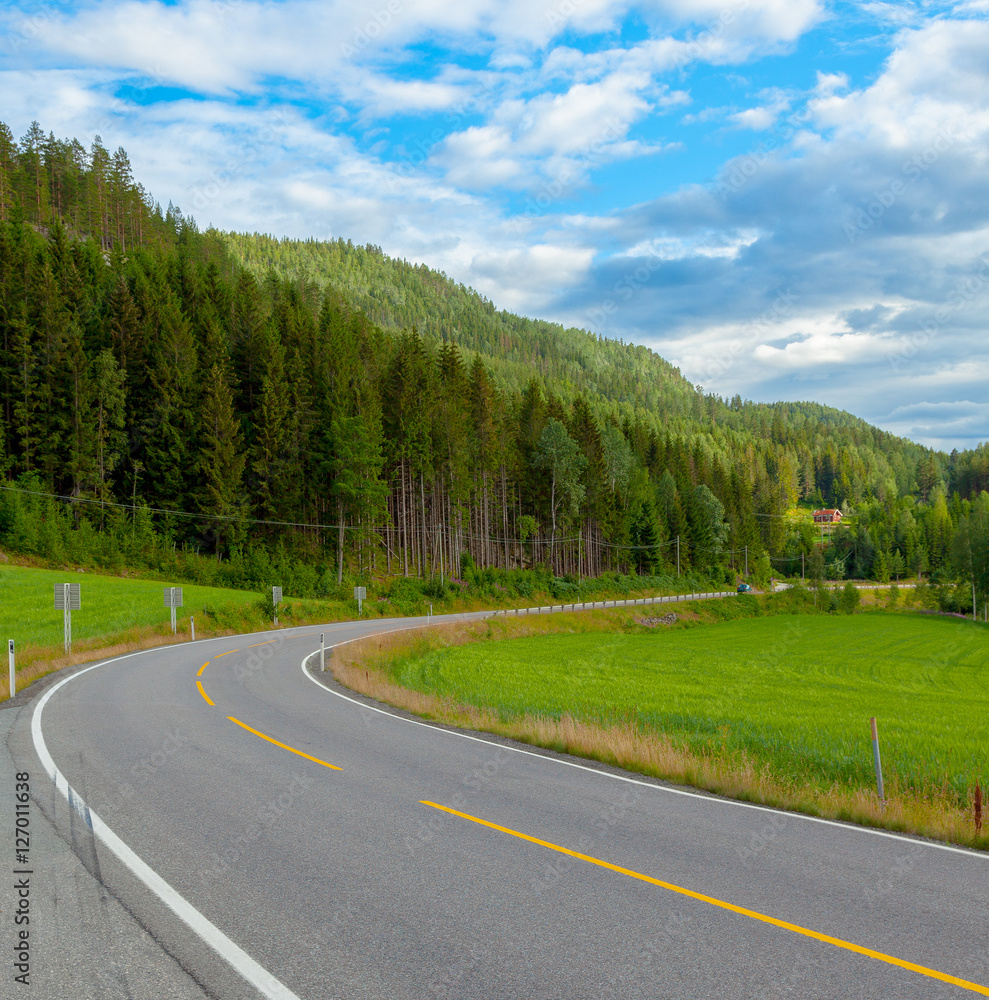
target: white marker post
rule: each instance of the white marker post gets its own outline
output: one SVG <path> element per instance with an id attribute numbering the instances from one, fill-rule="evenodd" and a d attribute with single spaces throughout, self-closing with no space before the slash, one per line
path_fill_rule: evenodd
<path id="1" fill-rule="evenodd" d="M 190 615 L 191 641 L 195 641 L 195 632 L 194 617 Z"/>
<path id="2" fill-rule="evenodd" d="M 176 609 L 183 606 L 183 591 L 181 587 L 168 587 L 163 588 L 164 606 L 170 607 L 171 628 L 174 635 L 177 631 L 177 620 Z"/>
<path id="3" fill-rule="evenodd" d="M 325 650 L 324 635 L 322 632 L 320 635 L 321 648 L 320 649 L 320 664 L 321 672 L 325 672 Z"/>
<path id="4" fill-rule="evenodd" d="M 9 697 L 13 698 L 16 693 L 15 662 L 15 647 L 14 640 L 10 639 L 8 643 L 9 669 Z"/>
<path id="5" fill-rule="evenodd" d="M 54 584 L 54 606 L 56 610 L 63 610 L 63 636 L 64 652 L 68 654 L 71 650 L 72 633 L 71 628 L 71 610 L 81 610 L 81 588 L 79 583 Z"/>
<path id="6" fill-rule="evenodd" d="M 354 597 L 358 602 L 358 612 L 360 618 L 362 615 L 362 603 L 365 598 L 366 600 L 366 588 L 362 586 L 354 587 Z"/>
<path id="7" fill-rule="evenodd" d="M 878 795 L 884 809 L 885 803 L 883 779 L 876 718 L 870 718 L 873 749 L 874 764 L 876 776 Z"/>
<path id="8" fill-rule="evenodd" d="M 272 602 L 274 609 L 274 614 L 273 619 L 275 628 L 279 625 L 278 618 L 278 607 L 282 600 L 282 588 L 279 586 L 272 586 Z"/>

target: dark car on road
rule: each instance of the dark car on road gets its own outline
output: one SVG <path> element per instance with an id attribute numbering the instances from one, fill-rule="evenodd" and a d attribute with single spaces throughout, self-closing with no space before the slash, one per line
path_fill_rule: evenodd
<path id="1" fill-rule="evenodd" d="M 752 587 L 748 584 L 743 582 L 737 586 L 737 593 L 747 593 L 752 591 Z"/>

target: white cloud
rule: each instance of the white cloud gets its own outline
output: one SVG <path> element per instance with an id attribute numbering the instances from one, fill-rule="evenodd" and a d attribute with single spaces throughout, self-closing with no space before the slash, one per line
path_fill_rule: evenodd
<path id="1" fill-rule="evenodd" d="M 437 267 L 485 292 L 500 306 L 577 323 L 652 345 L 708 388 L 767 399 L 815 396 L 879 421 L 935 437 L 939 421 L 961 440 L 986 413 L 951 411 L 954 399 L 982 400 L 989 357 L 984 334 L 989 286 L 952 300 L 960 282 L 970 281 L 989 239 L 989 25 L 982 16 L 931 16 L 922 3 L 871 10 L 892 53 L 868 84 L 854 82 L 823 60 L 794 129 L 785 124 L 799 95 L 758 90 L 744 108 L 738 96 L 756 90 L 745 80 L 691 122 L 715 116 L 755 133 L 752 152 L 726 163 L 719 188 L 694 183 L 641 204 L 643 183 L 625 194 L 623 164 L 673 148 L 678 123 L 663 114 L 688 102 L 694 67 L 753 64 L 752 80 L 764 80 L 758 57 L 787 50 L 827 13 L 818 0 L 374 0 L 249 0 L 231 3 L 94 0 L 65 14 L 48 13 L 28 40 L 10 11 L 0 15 L 14 37 L 3 78 L 5 117 L 19 134 L 34 117 L 60 134 L 127 147 L 139 178 L 158 196 L 222 227 L 317 237 L 343 235 Z M 124 83 L 177 86 L 196 95 L 144 104 Z M 585 210 L 558 217 L 555 206 L 584 190 L 594 197 Z M 649 36 L 629 44 L 614 30 L 634 15 Z M 926 342 L 917 332 L 953 302 Z M 505 191 L 522 193 L 514 217 L 503 208 Z M 898 410 L 904 397 L 925 400 L 929 410 Z M 718 131 L 734 143 L 745 132 Z M 602 195 L 604 177 L 619 194 Z"/>
<path id="2" fill-rule="evenodd" d="M 989 440 L 989 403 L 968 399 L 932 403 L 926 402 L 897 407 L 884 417 L 883 424 L 895 433 L 946 451 L 958 446 L 970 448 Z"/>
<path id="3" fill-rule="evenodd" d="M 838 90 L 846 90 L 849 85 L 849 79 L 846 73 L 824 73 L 818 70 L 815 90 L 815 94 L 820 97 L 830 97 Z"/>
<path id="4" fill-rule="evenodd" d="M 763 364 L 791 371 L 812 371 L 823 365 L 847 365 L 886 356 L 882 340 L 871 334 L 827 331 L 804 336 L 800 339 L 791 341 L 781 348 L 770 344 L 760 344 L 754 351 L 754 358 Z"/>
<path id="5" fill-rule="evenodd" d="M 587 275 L 593 256 L 593 249 L 586 247 L 536 244 L 530 247 L 496 252 L 486 251 L 478 252 L 471 261 L 471 269 L 477 289 L 490 296 L 496 294 L 501 307 L 523 311 L 528 314 L 551 303 L 563 289 L 567 289 L 582 280 Z"/>
<path id="6" fill-rule="evenodd" d="M 743 249 L 755 243 L 761 234 L 755 229 L 747 229 L 734 233 L 715 231 L 699 233 L 692 237 L 668 236 L 644 240 L 629 248 L 619 259 L 625 259 L 634 267 L 644 258 L 666 261 L 682 260 L 694 257 L 735 259 Z"/>

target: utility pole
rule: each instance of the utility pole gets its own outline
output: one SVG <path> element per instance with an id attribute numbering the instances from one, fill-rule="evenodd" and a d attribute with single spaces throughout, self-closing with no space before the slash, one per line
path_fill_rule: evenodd
<path id="1" fill-rule="evenodd" d="M 744 548 L 745 556 L 745 574 L 746 578 L 749 574 L 748 571 L 747 548 L 747 544 Z"/>
<path id="2" fill-rule="evenodd" d="M 801 577 L 803 582 L 805 579 L 805 555 L 802 551 L 801 555 L 802 565 L 802 572 Z"/>
<path id="3" fill-rule="evenodd" d="M 677 572 L 678 578 L 680 575 L 680 537 L 678 534 L 677 539 Z"/>

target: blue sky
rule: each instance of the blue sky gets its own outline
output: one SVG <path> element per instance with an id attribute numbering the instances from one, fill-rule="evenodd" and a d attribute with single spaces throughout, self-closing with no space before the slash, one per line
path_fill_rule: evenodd
<path id="1" fill-rule="evenodd" d="M 177 203 L 203 226 L 379 244 L 388 254 L 426 263 L 483 292 L 499 306 L 651 346 L 707 390 L 759 400 L 812 399 L 850 410 L 887 429 L 939 447 L 969 447 L 989 437 L 989 1 L 854 4 L 813 0 L 278 0 L 93 0 L 70 4 L 0 4 L 2 96 L 0 116 L 20 136 L 34 118 L 58 134 L 128 149 L 137 175 L 160 201 Z"/>

